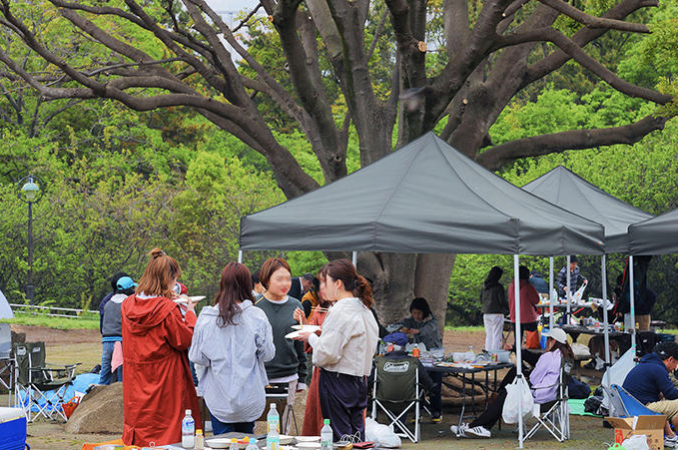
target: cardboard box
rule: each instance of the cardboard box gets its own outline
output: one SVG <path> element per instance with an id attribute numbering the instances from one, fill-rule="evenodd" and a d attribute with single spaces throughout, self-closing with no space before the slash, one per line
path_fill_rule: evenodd
<path id="1" fill-rule="evenodd" d="M 664 426 L 666 422 L 666 415 L 654 415 L 652 416 L 636 416 L 629 418 L 620 418 L 608 417 L 607 420 L 615 429 L 615 442 L 621 444 L 626 439 L 633 435 L 641 435 L 643 434 L 647 436 L 647 441 L 650 450 L 664 450 Z"/>

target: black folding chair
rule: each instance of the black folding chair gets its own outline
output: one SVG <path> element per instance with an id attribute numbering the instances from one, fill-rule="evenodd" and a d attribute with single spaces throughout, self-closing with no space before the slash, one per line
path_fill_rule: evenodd
<path id="1" fill-rule="evenodd" d="M 375 366 L 372 411 L 372 419 L 376 420 L 379 410 L 383 411 L 389 418 L 388 426 L 393 425 L 394 429 L 399 436 L 408 438 L 415 443 L 420 440 L 420 409 L 423 398 L 424 389 L 419 382 L 419 370 L 417 358 L 408 357 L 397 359 L 382 357 L 377 357 L 374 362 Z M 406 415 L 411 409 L 414 413 L 414 430 L 409 429 L 405 422 Z"/>
<path id="2" fill-rule="evenodd" d="M 16 405 L 21 405 L 25 411 L 28 423 L 41 416 L 54 421 L 60 417 L 66 422 L 67 418 L 62 407 L 67 386 L 74 381 L 76 368 L 80 363 L 68 365 L 62 365 L 46 364 L 45 342 L 14 344 L 14 350 L 16 361 Z"/>

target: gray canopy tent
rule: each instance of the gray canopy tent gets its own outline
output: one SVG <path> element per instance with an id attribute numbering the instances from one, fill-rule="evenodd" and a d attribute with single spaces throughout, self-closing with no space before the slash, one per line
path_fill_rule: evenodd
<path id="1" fill-rule="evenodd" d="M 678 253 L 678 208 L 670 211 L 643 222 L 635 224 L 629 227 L 630 252 L 634 255 L 654 255 Z"/>
<path id="2" fill-rule="evenodd" d="M 524 186 L 523 189 L 566 210 L 588 218 L 604 226 L 605 234 L 606 253 L 628 253 L 630 249 L 628 230 L 630 225 L 652 218 L 653 216 L 612 196 L 578 176 L 563 166 L 559 166 Z M 602 255 L 601 267 L 602 273 L 603 307 L 607 312 L 606 256 Z M 606 350 L 605 359 L 606 363 L 610 364 L 608 318 L 604 313 L 605 346 Z M 553 258 L 550 258 L 550 291 L 553 291 Z M 551 295 L 550 322 L 550 328 L 553 328 L 553 299 Z M 634 299 L 632 295 L 631 302 L 631 309 L 632 323 L 635 323 Z M 569 318 L 571 294 L 568 290 L 567 314 Z M 570 273 L 568 269 L 566 286 L 570 286 Z M 632 345 L 635 349 L 635 332 L 632 336 Z M 570 266 L 570 258 L 568 254 L 566 268 Z"/>
<path id="3" fill-rule="evenodd" d="M 516 336 L 520 336 L 520 309 L 518 271 L 520 255 L 604 254 L 604 231 L 601 225 L 556 207 L 509 183 L 480 166 L 430 132 L 420 138 L 361 170 L 316 190 L 272 208 L 241 218 L 240 251 L 270 249 L 291 250 L 362 251 L 420 253 L 514 254 L 516 316 Z M 522 414 L 520 414 L 519 443 L 523 446 Z M 516 347 L 518 361 L 522 360 L 520 343 Z M 518 377 L 522 378 L 521 364 L 517 364 Z"/>

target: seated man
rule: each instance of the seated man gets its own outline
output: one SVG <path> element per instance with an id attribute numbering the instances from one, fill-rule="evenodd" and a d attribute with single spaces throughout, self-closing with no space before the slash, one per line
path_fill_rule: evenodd
<path id="1" fill-rule="evenodd" d="M 398 332 L 387 335 L 383 338 L 384 342 L 388 344 L 387 350 L 384 356 L 375 359 L 375 364 L 378 364 L 377 359 L 381 358 L 384 360 L 416 360 L 419 374 L 419 382 L 429 394 L 431 407 L 432 421 L 436 423 L 442 421 L 441 410 L 441 388 L 442 374 L 436 373 L 429 374 L 424 366 L 418 359 L 410 357 L 405 350 L 408 342 L 408 337 L 403 333 Z"/>
<path id="2" fill-rule="evenodd" d="M 674 427 L 678 427 L 678 390 L 674 387 L 669 378 L 669 373 L 674 371 L 678 365 L 678 342 L 663 342 L 656 345 L 653 352 L 642 357 L 638 365 L 631 370 L 624 381 L 623 386 L 631 395 L 651 410 L 667 416 L 668 421 L 665 427 L 665 433 L 664 442 L 666 447 L 674 448 L 678 446 L 678 438 L 669 425 L 669 421 Z"/>

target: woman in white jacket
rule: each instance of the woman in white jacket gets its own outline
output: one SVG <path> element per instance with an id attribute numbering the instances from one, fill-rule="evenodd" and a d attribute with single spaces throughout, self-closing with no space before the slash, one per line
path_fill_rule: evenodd
<path id="1" fill-rule="evenodd" d="M 313 348 L 313 363 L 320 368 L 319 385 L 320 402 L 323 417 L 330 419 L 335 441 L 339 440 L 345 435 L 357 435 L 360 440 L 364 440 L 364 425 L 363 412 L 367 405 L 368 389 L 367 382 L 378 340 L 378 326 L 370 309 L 373 303 L 372 290 L 366 279 L 358 274 L 350 261 L 344 259 L 332 261 L 322 268 L 319 274 L 321 285 L 327 299 L 335 302 L 324 320 L 320 336 L 303 331 L 300 338 L 308 342 Z"/>
<path id="2" fill-rule="evenodd" d="M 232 432 L 253 433 L 255 420 L 261 416 L 265 408 L 265 387 L 268 383 L 264 363 L 271 360 L 275 355 L 271 326 L 263 310 L 253 307 L 251 274 L 243 264 L 230 263 L 223 269 L 219 291 L 213 305 L 203 308 L 196 324 L 189 356 L 196 365 L 199 380 L 198 395 L 203 397 L 211 415 L 212 425 L 214 435 Z"/>

